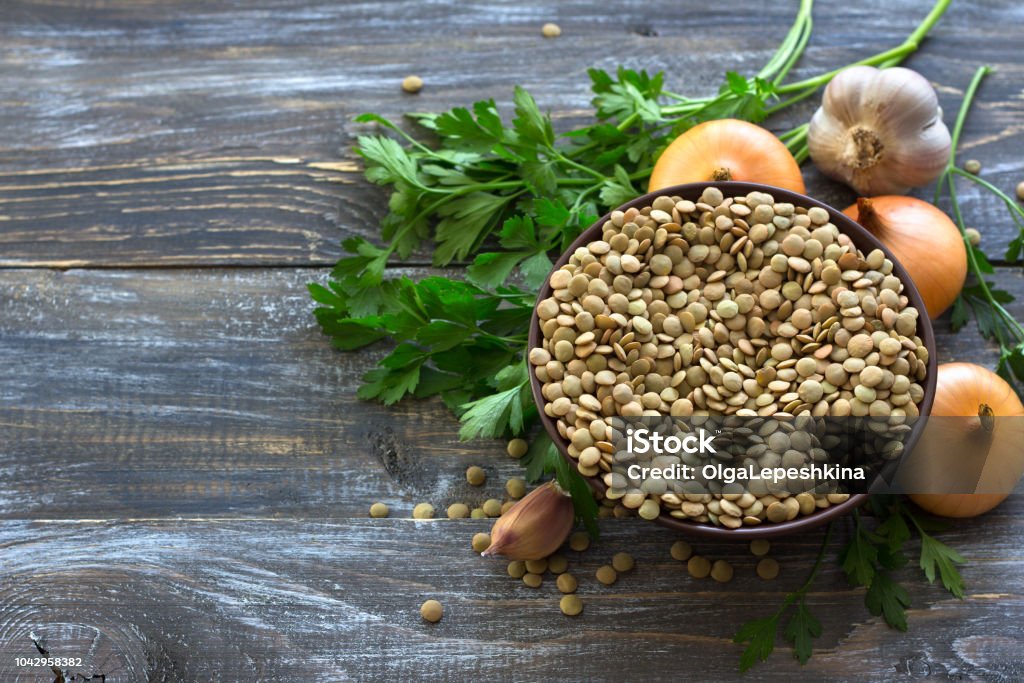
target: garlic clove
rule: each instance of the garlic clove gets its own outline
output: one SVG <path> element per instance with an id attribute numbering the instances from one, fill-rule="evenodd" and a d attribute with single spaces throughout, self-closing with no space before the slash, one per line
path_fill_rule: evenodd
<path id="1" fill-rule="evenodd" d="M 575 518 L 572 500 L 553 480 L 537 488 L 513 506 L 497 519 L 491 531 L 491 545 L 481 554 L 485 556 L 502 555 L 512 560 L 536 560 L 544 558 L 556 551 L 571 531 Z"/>

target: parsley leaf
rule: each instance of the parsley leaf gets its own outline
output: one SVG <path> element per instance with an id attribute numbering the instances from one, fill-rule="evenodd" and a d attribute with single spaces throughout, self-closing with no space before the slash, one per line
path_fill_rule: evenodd
<path id="1" fill-rule="evenodd" d="M 874 576 L 866 594 L 865 602 L 871 614 L 877 616 L 881 615 L 890 626 L 901 631 L 907 631 L 907 624 L 905 610 L 910 604 L 909 596 L 905 590 L 891 579 L 886 572 L 877 572 Z"/>
<path id="2" fill-rule="evenodd" d="M 801 664 L 805 664 L 811 656 L 813 648 L 813 640 L 821 636 L 822 628 L 820 621 L 812 615 L 806 605 L 805 597 L 801 596 L 797 603 L 794 613 L 787 625 L 784 632 L 784 637 L 793 644 L 795 657 L 799 660 Z"/>

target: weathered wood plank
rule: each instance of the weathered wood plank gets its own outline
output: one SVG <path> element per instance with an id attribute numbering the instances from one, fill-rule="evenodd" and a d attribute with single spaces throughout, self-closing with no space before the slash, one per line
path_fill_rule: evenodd
<path id="1" fill-rule="evenodd" d="M 477 502 L 501 493 L 504 480 L 520 471 L 496 442 L 459 443 L 456 422 L 439 401 L 405 402 L 391 409 L 355 398 L 358 379 L 378 353 L 342 353 L 332 350 L 313 320 L 305 283 L 325 273 L 311 270 L 211 269 L 194 271 L 0 271 L 0 473 L 11 485 L 0 488 L 0 518 L 73 518 L 96 515 L 116 517 L 278 515 L 329 517 L 364 516 L 369 502 L 381 498 L 405 511 L 425 498 L 439 508 L 457 501 Z M 996 351 L 969 329 L 953 336 L 944 320 L 938 324 L 939 360 L 967 359 L 993 365 Z M 472 463 L 486 463 L 492 479 L 483 492 L 467 486 L 461 473 Z M 996 281 L 1011 291 L 1024 291 L 1021 275 L 1000 271 Z M 1024 302 L 1014 302 L 1012 311 L 1024 316 Z"/>
<path id="2" fill-rule="evenodd" d="M 668 680 L 727 680 L 736 677 L 739 648 L 730 641 L 740 622 L 776 611 L 785 593 L 803 582 L 823 533 L 775 543 L 772 553 L 784 566 L 781 579 L 767 583 L 754 576 L 754 560 L 742 543 L 697 544 L 697 551 L 733 562 L 737 577 L 727 585 L 692 580 L 667 551 L 675 536 L 640 520 L 609 520 L 602 524 L 602 539 L 584 554 L 568 553 L 586 610 L 575 620 L 560 615 L 552 577 L 537 591 L 507 576 L 503 562 L 476 558 L 468 546 L 472 533 L 488 528 L 486 520 L 423 521 L 389 519 L 330 522 L 288 520 L 123 522 L 108 521 L 0 522 L 0 678 L 6 681 L 53 680 L 47 670 L 14 668 L 14 657 L 36 655 L 34 639 L 54 656 L 81 656 L 86 660 L 68 673 L 105 674 L 107 683 L 143 680 L 291 681 L 296 680 Z M 864 610 L 862 591 L 850 589 L 833 558 L 844 534 L 840 533 L 808 601 L 825 628 L 816 655 L 803 668 L 782 649 L 756 671 L 758 680 L 890 680 L 923 675 L 931 679 L 1019 680 L 1024 639 L 1024 555 L 1015 540 L 1024 530 L 1019 499 L 985 518 L 959 523 L 943 537 L 966 554 L 969 597 L 961 602 L 922 580 L 916 566 L 898 572 L 911 593 L 910 632 L 897 634 Z M 623 548 L 636 557 L 638 567 L 609 589 L 596 583 L 594 570 Z M 441 599 L 447 612 L 436 626 L 421 622 L 417 608 L 427 598 Z"/>
<path id="3" fill-rule="evenodd" d="M 614 9 L 577 0 L 550 7 L 537 1 L 477 5 L 404 1 L 369 4 L 278 0 L 219 3 L 57 3 L 21 0 L 5 3 L 0 28 L 0 265 L 32 266 L 214 264 L 326 264 L 337 258 L 345 235 L 375 236 L 383 194 L 360 179 L 349 146 L 358 130 L 350 118 L 368 108 L 395 117 L 408 110 L 437 110 L 493 97 L 507 110 L 512 84 L 523 83 L 567 126 L 588 112 L 587 66 L 664 69 L 673 89 L 700 96 L 714 92 L 725 70 L 755 71 L 765 61 L 791 20 L 795 3 L 774 3 L 749 8 L 670 2 L 627 3 Z M 976 64 L 986 62 L 1000 69 L 984 88 L 963 140 L 968 153 L 984 161 L 986 177 L 1009 190 L 1024 176 L 1021 151 L 1023 101 L 1017 96 L 1024 69 L 1017 57 L 1022 7 L 1008 1 L 954 4 L 912 64 L 938 83 L 949 120 Z M 926 12 L 919 2 L 874 0 L 863 3 L 822 2 L 815 14 L 816 36 L 794 77 L 808 76 L 898 44 Z M 964 210 L 986 236 L 985 248 L 998 255 L 1012 230 L 1003 212 L 973 188 L 965 189 Z M 840 207 L 853 195 L 807 169 L 810 192 Z M 428 85 L 419 97 L 403 95 L 396 84 L 411 71 L 423 74 Z M 807 119 L 814 106 L 810 101 L 769 123 L 780 130 Z M 558 20 L 565 32 L 557 41 L 540 38 L 539 25 Z"/>

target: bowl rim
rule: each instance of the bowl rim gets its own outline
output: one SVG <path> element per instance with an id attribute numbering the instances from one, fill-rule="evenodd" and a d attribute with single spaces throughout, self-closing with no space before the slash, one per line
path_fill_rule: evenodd
<path id="1" fill-rule="evenodd" d="M 600 237 L 603 226 L 613 212 L 648 206 L 659 196 L 677 196 L 694 201 L 708 187 L 718 188 L 726 197 L 748 194 L 755 191 L 769 193 L 777 201 L 807 208 L 820 207 L 828 212 L 832 223 L 863 252 L 880 249 L 893 264 L 893 273 L 900 278 L 909 301 L 919 312 L 917 332 L 929 353 L 923 398 L 918 407 L 921 417 L 930 414 L 936 390 L 937 376 L 937 356 L 933 327 L 922 297 L 906 269 L 888 248 L 866 229 L 844 213 L 810 196 L 774 186 L 740 181 L 709 181 L 668 186 L 642 195 L 608 212 L 581 233 L 559 257 L 541 286 L 531 316 L 526 353 L 540 344 L 541 332 L 537 308 L 541 302 L 551 296 L 550 275 L 567 263 L 574 251 Z M 852 494 L 845 502 L 785 522 L 742 527 L 735 529 L 681 520 L 662 513 L 654 521 L 663 526 L 698 537 L 724 539 L 775 538 L 811 529 L 850 512 L 867 501 L 869 494 Z M 563 458 L 575 467 L 575 461 L 568 453 L 566 440 L 559 434 L 555 421 L 544 412 L 543 407 L 546 402 L 541 393 L 541 383 L 527 361 L 531 391 L 542 425 Z M 920 420 L 914 424 L 905 444 L 905 452 L 910 452 L 921 436 L 926 421 Z M 599 476 L 583 477 L 593 489 L 603 492 L 605 487 Z"/>

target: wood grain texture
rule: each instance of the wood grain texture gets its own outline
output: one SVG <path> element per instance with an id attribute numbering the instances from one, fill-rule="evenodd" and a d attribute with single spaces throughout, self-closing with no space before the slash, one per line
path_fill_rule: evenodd
<path id="1" fill-rule="evenodd" d="M 105 681 L 492 680 L 674 680 L 719 681 L 735 678 L 740 648 L 730 641 L 738 623 L 772 612 L 807 573 L 823 532 L 773 544 L 784 571 L 776 582 L 764 582 L 754 575 L 755 559 L 742 543 L 699 543 L 698 552 L 733 563 L 737 577 L 729 584 L 693 580 L 668 554 L 674 535 L 641 520 L 606 520 L 600 541 L 583 554 L 567 552 L 586 609 L 574 620 L 561 615 L 552 576 L 536 591 L 507 576 L 504 562 L 476 557 L 468 545 L 473 533 L 489 528 L 486 520 L 366 520 L 336 521 L 119 521 L 0 522 L 0 680 L 9 681 L 53 680 L 11 666 L 14 657 L 35 654 L 33 638 L 57 657 L 96 651 L 75 673 L 107 675 Z M 1024 608 L 1024 555 L 1015 539 L 1023 532 L 1021 497 L 985 518 L 962 523 L 943 536 L 966 554 L 970 594 L 962 603 L 921 579 L 916 566 L 898 572 L 910 590 L 909 633 L 895 633 L 865 611 L 862 591 L 851 590 L 836 563 L 829 561 L 808 598 L 824 627 L 817 654 L 802 668 L 783 647 L 756 671 L 756 680 L 890 681 L 914 678 L 1001 681 L 1021 680 L 1024 628 L 1018 619 Z M 623 548 L 634 555 L 638 566 L 611 587 L 599 586 L 593 572 Z M 446 606 L 443 621 L 431 626 L 419 619 L 419 605 L 430 597 Z"/>
<path id="2" fill-rule="evenodd" d="M 334 352 L 316 327 L 304 285 L 320 273 L 290 269 L 212 269 L 192 271 L 0 271 L 0 365 L 6 368 L 0 390 L 0 468 L 14 487 L 0 490 L 0 518 L 77 518 L 82 516 L 147 517 L 171 515 L 344 517 L 365 515 L 368 504 L 380 498 L 406 511 L 425 498 L 439 508 L 460 500 L 477 503 L 501 492 L 504 480 L 520 471 L 495 441 L 458 442 L 456 421 L 439 401 L 406 401 L 391 409 L 355 398 L 358 378 L 383 349 L 352 353 Z M 938 322 L 939 361 L 968 359 L 994 366 L 997 352 L 971 329 L 952 335 L 945 320 Z M 466 484 L 462 472 L 473 462 L 493 463 L 491 487 L 479 492 Z M 1024 291 L 1021 274 L 1000 273 L 997 282 L 1010 291 Z M 1017 316 L 1024 316 L 1024 300 L 1010 307 Z"/>
<path id="3" fill-rule="evenodd" d="M 384 194 L 362 182 L 350 146 L 360 128 L 350 118 L 369 109 L 394 118 L 409 110 L 437 111 L 491 97 L 507 112 L 513 84 L 524 84 L 564 127 L 584 121 L 589 108 L 587 67 L 664 69 L 671 88 L 696 96 L 714 93 L 726 69 L 753 73 L 766 60 L 792 19 L 795 3 L 750 3 L 734 6 L 664 0 L 603 5 L 576 0 L 551 7 L 537 0 L 481 4 L 394 2 L 358 3 L 235 0 L 216 4 L 10 0 L 0 18 L 0 265 L 95 266 L 210 264 L 328 264 L 339 256 L 341 239 L 352 234 L 374 237 Z M 1010 0 L 955 3 L 910 64 L 936 82 L 949 120 L 976 65 L 987 62 L 999 70 L 983 88 L 963 139 L 963 154 L 983 160 L 985 177 L 1009 191 L 1024 175 L 1021 159 L 1024 67 L 1018 57 L 1024 8 Z M 824 2 L 815 13 L 815 36 L 793 78 L 809 76 L 899 44 L 927 11 L 918 0 L 872 0 L 859 3 Z M 964 187 L 964 208 L 969 221 L 986 234 L 985 249 L 998 257 L 1012 230 L 1005 213 L 976 189 Z M 808 166 L 808 192 L 841 208 L 853 194 L 826 181 Z M 816 106 L 810 100 L 768 122 L 779 131 L 806 120 Z M 412 71 L 423 75 L 428 85 L 418 97 L 403 95 L 397 84 Z M 560 23 L 564 34 L 557 41 L 540 38 L 539 26 L 550 19 Z"/>
<path id="4" fill-rule="evenodd" d="M 739 622 L 773 612 L 811 567 L 822 532 L 774 544 L 783 577 L 769 584 L 753 577 L 753 559 L 741 544 L 697 543 L 698 551 L 734 562 L 738 578 L 728 585 L 692 581 L 668 555 L 673 533 L 638 520 L 605 520 L 601 543 L 571 560 L 587 610 L 576 620 L 561 616 L 551 576 L 541 590 L 530 590 L 469 550 L 470 536 L 490 526 L 486 520 L 410 520 L 412 505 L 502 498 L 504 480 L 522 473 L 497 441 L 459 442 L 456 422 L 439 402 L 407 402 L 390 409 L 355 399 L 355 386 L 384 348 L 349 355 L 333 351 L 316 328 L 304 284 L 324 278 L 346 235 L 374 237 L 384 194 L 363 181 L 350 148 L 361 111 L 439 110 L 493 96 L 507 112 L 513 84 L 524 84 L 563 128 L 588 120 L 587 66 L 664 69 L 674 90 L 700 95 L 715 92 L 724 70 L 755 71 L 769 56 L 795 11 L 795 3 L 591 2 L 336 2 L 332 0 L 227 0 L 217 3 L 110 0 L 6 0 L 0 9 L 0 681 L 679 680 L 735 679 L 739 648 L 730 641 Z M 810 598 L 825 628 L 813 660 L 801 668 L 783 647 L 756 678 L 843 681 L 1024 679 L 1024 558 L 1020 549 L 1024 496 L 1017 494 L 985 518 L 956 524 L 941 537 L 967 556 L 968 599 L 955 601 L 910 566 L 901 573 L 911 591 L 910 632 L 900 635 L 869 615 L 834 563 L 828 563 Z M 1024 8 L 1008 0 L 955 2 L 911 64 L 935 82 L 950 121 L 976 64 L 997 65 L 967 125 L 962 158 L 979 158 L 987 178 L 1008 190 L 1024 177 L 1020 45 Z M 915 0 L 819 1 L 812 44 L 793 77 L 804 77 L 899 43 L 927 10 Z M 945 318 L 937 323 L 939 361 L 970 360 L 993 366 L 997 352 L 971 328 L 953 336 Z M 965 186 L 964 209 L 996 256 L 1010 235 L 1009 221 L 985 196 Z M 620 549 L 635 554 L 639 567 L 610 589 L 598 587 L 592 573 Z M 806 169 L 809 192 L 841 208 L 853 195 Z M 84 658 L 61 672 L 16 666 L 13 659 L 43 654 Z M 1018 297 L 1011 312 L 1024 318 L 1024 276 L 1002 268 L 993 279 Z M 428 596 L 444 601 L 447 616 L 433 627 L 419 620 L 418 607 Z M 815 106 L 809 101 L 769 122 L 778 131 L 806 120 Z M 414 71 L 428 83 L 419 97 L 402 95 L 397 83 Z M 468 464 L 484 464 L 489 482 L 478 490 L 463 479 Z M 367 520 L 367 507 L 378 499 L 391 505 L 391 519 Z M 548 20 L 563 26 L 560 40 L 541 40 L 538 27 Z M 392 269 L 394 275 L 430 272 L 412 267 Z"/>

